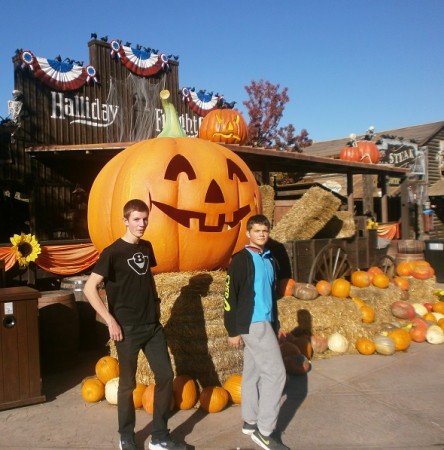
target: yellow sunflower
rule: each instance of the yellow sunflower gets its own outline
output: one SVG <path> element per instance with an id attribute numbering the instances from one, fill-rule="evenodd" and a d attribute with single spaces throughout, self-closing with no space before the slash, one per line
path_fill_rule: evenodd
<path id="1" fill-rule="evenodd" d="M 14 234 L 14 236 L 10 238 L 10 240 L 13 246 L 13 250 L 15 251 L 17 261 L 21 267 L 25 267 L 29 265 L 29 263 L 35 261 L 38 256 L 41 252 L 40 244 L 39 244 L 34 235 L 21 233 L 20 235 Z"/>

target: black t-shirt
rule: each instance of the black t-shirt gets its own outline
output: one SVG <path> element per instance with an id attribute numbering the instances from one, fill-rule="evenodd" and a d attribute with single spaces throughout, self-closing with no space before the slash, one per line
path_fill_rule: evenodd
<path id="1" fill-rule="evenodd" d="M 136 244 L 132 244 L 118 238 L 113 244 L 104 249 L 93 271 L 104 278 L 109 310 L 121 326 L 153 323 L 157 321 L 155 310 L 155 302 L 157 294 L 151 269 L 157 265 L 151 243 L 145 240 L 141 240 Z"/>

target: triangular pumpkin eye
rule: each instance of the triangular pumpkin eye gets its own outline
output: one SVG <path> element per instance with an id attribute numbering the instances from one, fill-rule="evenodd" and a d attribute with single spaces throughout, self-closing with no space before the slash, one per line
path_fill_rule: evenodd
<path id="1" fill-rule="evenodd" d="M 165 175 L 165 179 L 168 180 L 176 181 L 180 173 L 185 173 L 189 180 L 193 180 L 197 178 L 196 174 L 194 170 L 189 162 L 184 156 L 180 155 L 175 155 L 171 160 L 166 170 Z"/>
<path id="2" fill-rule="evenodd" d="M 227 158 L 228 178 L 232 180 L 233 180 L 235 175 L 238 177 L 239 181 L 244 182 L 248 182 L 247 178 L 245 174 L 239 166 L 231 160 Z"/>

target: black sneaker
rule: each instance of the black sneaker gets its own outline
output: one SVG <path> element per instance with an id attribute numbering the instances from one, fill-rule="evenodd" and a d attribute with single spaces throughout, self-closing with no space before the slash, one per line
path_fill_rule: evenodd
<path id="1" fill-rule="evenodd" d="M 149 443 L 149 449 L 152 450 L 186 450 L 187 448 L 185 444 L 183 443 L 176 443 L 176 442 L 172 440 L 170 436 L 165 437 L 167 438 L 159 439 L 152 439 Z"/>
<path id="2" fill-rule="evenodd" d="M 252 435 L 257 428 L 256 424 L 249 424 L 249 423 L 244 421 L 242 429 L 242 433 L 248 435 Z"/>
<path id="3" fill-rule="evenodd" d="M 119 442 L 119 446 L 120 450 L 138 450 L 134 440 L 131 439 L 121 438 Z"/>
<path id="4" fill-rule="evenodd" d="M 291 450 L 283 444 L 272 435 L 268 436 L 263 435 L 256 429 L 251 435 L 252 440 L 258 445 L 262 448 L 266 450 Z"/>

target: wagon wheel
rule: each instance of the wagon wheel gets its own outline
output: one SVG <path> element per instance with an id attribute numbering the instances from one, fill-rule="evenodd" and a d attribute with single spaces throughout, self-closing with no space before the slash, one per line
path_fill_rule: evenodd
<path id="1" fill-rule="evenodd" d="M 308 283 L 315 284 L 321 280 L 325 280 L 331 283 L 334 279 L 348 276 L 351 272 L 351 265 L 348 259 L 348 257 L 344 249 L 340 246 L 336 244 L 329 244 L 322 248 L 313 261 L 309 276 Z"/>
<path id="2" fill-rule="evenodd" d="M 387 255 L 383 257 L 382 257 L 378 263 L 377 266 L 382 269 L 385 274 L 391 278 L 396 275 L 395 270 L 395 261 L 391 256 Z"/>

